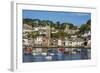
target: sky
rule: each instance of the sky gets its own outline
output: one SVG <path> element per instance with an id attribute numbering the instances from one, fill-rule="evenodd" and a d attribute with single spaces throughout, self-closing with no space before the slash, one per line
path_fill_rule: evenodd
<path id="1" fill-rule="evenodd" d="M 62 12 L 50 11 L 46 11 L 32 10 L 23 10 L 23 18 L 37 19 L 44 20 L 49 20 L 54 22 L 55 23 L 59 21 L 61 23 L 66 23 L 64 22 L 75 24 L 73 25 L 79 26 L 86 23 L 90 18 L 91 20 L 91 13 L 84 13 L 80 12 L 82 13 L 76 12 Z"/>

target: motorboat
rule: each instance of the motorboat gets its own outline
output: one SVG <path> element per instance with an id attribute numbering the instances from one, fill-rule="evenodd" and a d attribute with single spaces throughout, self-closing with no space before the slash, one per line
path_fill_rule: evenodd
<path id="1" fill-rule="evenodd" d="M 51 61 L 52 60 L 52 56 L 46 56 L 45 59 Z"/>

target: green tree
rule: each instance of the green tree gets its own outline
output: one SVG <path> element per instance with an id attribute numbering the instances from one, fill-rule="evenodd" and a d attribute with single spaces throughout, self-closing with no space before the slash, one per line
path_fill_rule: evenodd
<path id="1" fill-rule="evenodd" d="M 91 20 L 88 20 L 86 23 L 86 24 L 81 25 L 80 29 L 80 33 L 84 33 L 91 30 Z"/>
<path id="2" fill-rule="evenodd" d="M 89 19 L 86 24 L 92 25 L 91 24 L 91 20 Z"/>

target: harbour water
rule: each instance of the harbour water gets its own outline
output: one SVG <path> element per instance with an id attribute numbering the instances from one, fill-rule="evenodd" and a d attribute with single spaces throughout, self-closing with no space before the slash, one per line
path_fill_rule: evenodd
<path id="1" fill-rule="evenodd" d="M 29 53 L 23 53 L 23 62 L 38 62 L 51 61 L 62 61 L 66 60 L 64 61 L 71 60 L 84 60 L 91 59 L 91 49 L 79 48 L 78 49 L 76 48 L 72 49 L 68 49 L 63 51 L 59 51 L 55 49 L 51 49 L 46 52 L 48 53 L 35 53 L 37 54 Z"/>

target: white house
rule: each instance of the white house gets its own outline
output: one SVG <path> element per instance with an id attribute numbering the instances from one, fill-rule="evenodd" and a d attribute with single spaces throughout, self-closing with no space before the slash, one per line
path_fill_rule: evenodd
<path id="1" fill-rule="evenodd" d="M 33 29 L 36 31 L 40 30 L 36 27 Z"/>
<path id="2" fill-rule="evenodd" d="M 29 45 L 28 39 L 23 39 L 23 45 Z"/>
<path id="3" fill-rule="evenodd" d="M 42 36 L 38 36 L 35 40 L 34 38 L 34 44 L 40 45 L 39 44 L 41 45 L 42 43 Z"/>
<path id="4" fill-rule="evenodd" d="M 61 46 L 62 45 L 62 41 L 59 39 L 58 41 L 58 45 Z"/>
<path id="5" fill-rule="evenodd" d="M 83 39 L 77 38 L 71 38 L 66 40 L 65 41 L 65 46 L 80 46 L 84 43 Z"/>
<path id="6" fill-rule="evenodd" d="M 89 31 L 85 33 L 81 36 L 85 37 L 89 37 L 87 36 L 91 35 L 91 31 Z"/>
<path id="7" fill-rule="evenodd" d="M 75 38 L 77 37 L 77 35 L 73 35 L 70 37 Z"/>
<path id="8" fill-rule="evenodd" d="M 91 47 L 91 40 L 88 40 L 87 46 L 90 47 Z"/>

